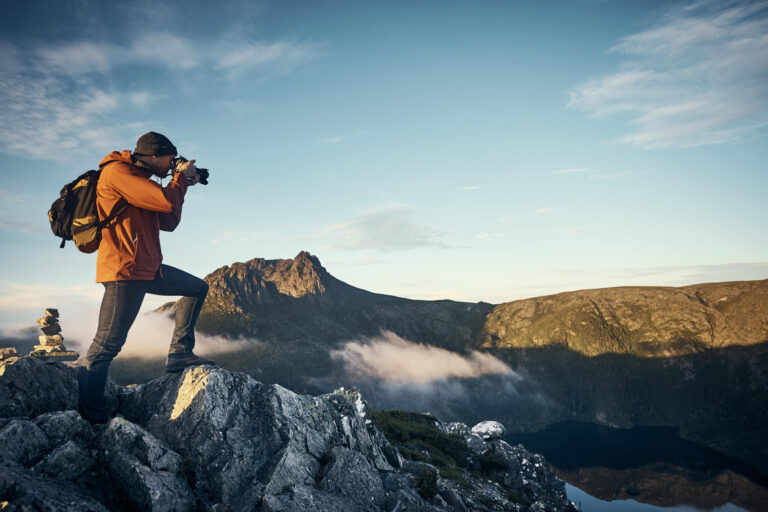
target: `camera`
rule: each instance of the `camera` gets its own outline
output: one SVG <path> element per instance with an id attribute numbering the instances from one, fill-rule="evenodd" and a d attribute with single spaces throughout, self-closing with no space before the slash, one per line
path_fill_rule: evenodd
<path id="1" fill-rule="evenodd" d="M 207 180 L 209 176 L 209 169 L 204 168 L 196 167 L 196 171 L 200 178 L 199 183 L 203 185 L 207 185 L 208 181 Z M 171 163 L 171 167 L 175 170 L 179 164 L 188 161 L 184 156 L 178 156 L 173 159 Z"/>

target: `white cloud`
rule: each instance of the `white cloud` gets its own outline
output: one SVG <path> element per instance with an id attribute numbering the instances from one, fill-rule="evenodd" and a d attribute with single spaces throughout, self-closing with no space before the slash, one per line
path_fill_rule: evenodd
<path id="1" fill-rule="evenodd" d="M 502 237 L 502 233 L 483 233 L 475 235 L 475 238 L 481 240 L 489 240 L 487 241 L 498 239 Z"/>
<path id="2" fill-rule="evenodd" d="M 536 214 L 546 214 L 554 212 L 557 209 L 554 207 L 545 207 L 537 209 L 533 212 Z"/>
<path id="3" fill-rule="evenodd" d="M 39 69 L 55 70 L 60 73 L 68 75 L 80 75 L 90 73 L 105 73 L 112 67 L 112 61 L 116 56 L 118 48 L 110 44 L 87 41 L 80 41 L 59 46 L 46 46 L 36 49 L 40 59 Z"/>
<path id="4" fill-rule="evenodd" d="M 236 47 L 219 47 L 214 58 L 216 68 L 239 73 L 255 68 L 271 68 L 281 74 L 288 74 L 305 65 L 316 60 L 322 56 L 322 45 L 316 44 L 305 44 L 280 41 L 272 43 L 250 43 Z"/>
<path id="5" fill-rule="evenodd" d="M 590 171 L 590 169 L 588 168 L 572 168 L 568 169 L 565 169 L 557 170 L 550 172 L 550 174 L 557 175 L 565 175 L 570 174 L 585 173 Z"/>
<path id="6" fill-rule="evenodd" d="M 351 375 L 358 378 L 372 378 L 392 382 L 405 382 L 426 383 L 454 377 L 464 378 L 495 374 L 515 375 L 513 371 L 504 363 L 492 355 L 477 351 L 471 351 L 466 357 L 445 349 L 406 340 L 389 331 L 384 331 L 380 336 L 365 340 L 347 342 L 341 349 L 330 352 L 332 357 L 343 362 L 346 371 Z"/>
<path id="7" fill-rule="evenodd" d="M 443 232 L 417 223 L 411 219 L 415 211 L 412 207 L 405 205 L 384 205 L 355 216 L 352 220 L 331 225 L 324 228 L 318 237 L 326 241 L 322 249 L 344 249 L 353 250 L 368 249 L 384 252 L 405 250 L 429 246 L 447 248 L 439 239 Z"/>
<path id="8" fill-rule="evenodd" d="M 226 76 L 230 78 L 249 72 L 284 75 L 298 70 L 321 57 L 320 45 L 280 41 L 269 43 L 238 44 L 203 38 L 184 37 L 162 32 L 140 34 L 115 42 L 77 39 L 67 42 L 28 44 L 24 46 L 0 39 L 0 137 L 0 150 L 12 154 L 59 160 L 77 153 L 83 154 L 122 146 L 125 140 L 132 140 L 138 131 L 147 127 L 123 122 L 130 109 L 145 109 L 163 97 L 143 89 L 135 89 L 112 75 L 141 69 L 143 77 L 148 66 L 182 77 L 181 73 L 193 69 L 199 74 L 212 77 Z M 195 87 L 195 80 L 184 80 L 184 87 Z"/>
<path id="9" fill-rule="evenodd" d="M 338 143 L 343 142 L 349 139 L 360 135 L 365 132 L 359 130 L 354 132 L 346 134 L 334 136 L 323 137 L 318 139 L 318 142 L 325 144 L 334 144 Z"/>
<path id="10" fill-rule="evenodd" d="M 600 116 L 621 113 L 629 113 L 634 131 L 619 137 L 618 142 L 645 148 L 690 147 L 739 141 L 755 136 L 758 129 L 768 125 L 768 2 L 720 1 L 708 0 L 671 9 L 659 22 L 645 30 L 622 38 L 608 52 L 624 55 L 627 59 L 618 71 L 589 81 L 571 91 L 568 106 Z"/>
<path id="11" fill-rule="evenodd" d="M 611 225 L 602 224 L 596 225 L 565 226 L 565 232 L 581 235 L 587 235 L 592 234 L 608 229 Z"/>
<path id="12" fill-rule="evenodd" d="M 594 174 L 590 174 L 589 177 L 590 179 L 605 180 L 611 180 L 629 176 L 633 174 L 631 171 L 623 171 L 625 172 Z"/>

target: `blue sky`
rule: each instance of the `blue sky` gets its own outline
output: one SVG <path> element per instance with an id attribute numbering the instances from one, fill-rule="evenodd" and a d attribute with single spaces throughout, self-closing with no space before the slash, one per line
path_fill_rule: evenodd
<path id="1" fill-rule="evenodd" d="M 165 262 L 202 276 L 218 267 L 255 257 L 288 258 L 308 249 L 339 279 L 371 291 L 415 298 L 498 302 L 575 289 L 623 285 L 676 285 L 768 277 L 766 138 L 768 119 L 768 2 L 652 2 L 648 1 L 434 2 L 103 2 L 3 2 L 0 8 L 0 285 L 0 327 L 30 323 L 44 306 L 97 309 L 102 290 L 95 282 L 95 255 L 82 255 L 70 246 L 60 251 L 45 216 L 62 185 L 115 149 L 133 149 L 137 137 L 150 129 L 166 134 L 184 155 L 211 169 L 210 185 L 190 188 L 178 230 L 162 236 Z"/>

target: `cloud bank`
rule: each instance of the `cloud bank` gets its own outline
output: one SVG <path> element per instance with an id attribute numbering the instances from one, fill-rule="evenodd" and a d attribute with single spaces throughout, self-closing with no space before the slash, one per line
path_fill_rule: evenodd
<path id="1" fill-rule="evenodd" d="M 438 347 L 408 341 L 389 331 L 384 331 L 380 336 L 361 341 L 352 341 L 345 344 L 343 348 L 331 352 L 332 358 L 343 362 L 346 372 L 355 378 L 363 379 L 370 378 L 388 382 L 430 383 L 439 380 L 457 377 L 466 378 L 500 374 L 516 375 L 507 365 L 492 355 L 472 350 L 467 357 Z"/>
<path id="2" fill-rule="evenodd" d="M 629 115 L 635 130 L 620 137 L 617 142 L 647 149 L 697 146 L 735 142 L 757 136 L 759 130 L 768 124 L 768 1 L 726 1 L 706 0 L 672 8 L 657 23 L 643 31 L 622 38 L 608 51 L 625 57 L 625 61 L 616 72 L 592 79 L 571 91 L 568 107 L 599 116 L 622 114 Z"/>

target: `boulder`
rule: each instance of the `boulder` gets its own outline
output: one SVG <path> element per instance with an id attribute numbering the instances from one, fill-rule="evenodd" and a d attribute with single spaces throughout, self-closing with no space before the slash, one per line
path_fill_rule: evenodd
<path id="1" fill-rule="evenodd" d="M 22 416 L 27 417 L 34 417 L 47 412 L 60 410 L 77 409 L 77 383 L 74 369 L 61 364 L 48 364 L 34 357 L 21 357 L 16 359 L 12 358 L 0 361 L 0 417 Z"/>
<path id="2" fill-rule="evenodd" d="M 78 386 L 76 376 L 76 369 L 57 362 L 51 363 L 36 357 L 25 356 L 0 360 L 0 417 L 11 417 L 18 416 L 32 418 L 48 412 L 71 410 L 77 410 L 78 402 Z M 112 414 L 117 410 L 117 387 L 112 379 L 108 379 L 105 392 L 107 406 Z"/>
<path id="3" fill-rule="evenodd" d="M 482 421 L 471 428 L 471 433 L 476 435 L 486 440 L 502 438 L 507 433 L 505 428 L 499 421 Z"/>
<path id="4" fill-rule="evenodd" d="M 445 425 L 445 433 L 455 435 L 465 436 L 469 435 L 471 432 L 470 428 L 464 423 L 460 422 L 451 422 Z"/>
<path id="5" fill-rule="evenodd" d="M 126 502 L 130 503 L 135 510 L 159 512 L 179 512 L 190 511 L 195 508 L 195 497 L 186 480 L 181 474 L 182 468 L 182 457 L 144 429 L 122 418 L 113 418 L 100 438 L 99 443 L 103 464 L 107 467 L 115 488 Z"/>

